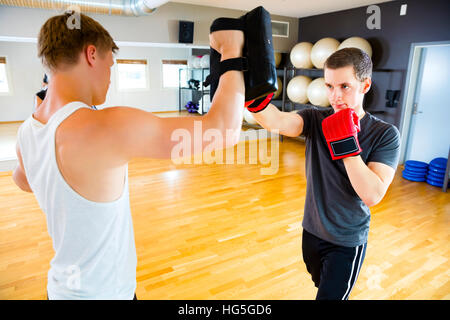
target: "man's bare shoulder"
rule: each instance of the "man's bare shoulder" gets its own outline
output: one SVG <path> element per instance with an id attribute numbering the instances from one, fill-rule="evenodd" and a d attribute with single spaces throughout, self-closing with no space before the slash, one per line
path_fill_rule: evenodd
<path id="1" fill-rule="evenodd" d="M 72 135 L 75 135 L 81 138 L 86 136 L 91 137 L 104 134 L 104 131 L 113 131 L 116 121 L 120 121 L 129 109 L 133 109 L 134 108 L 115 106 L 113 107 L 109 107 L 97 110 L 87 108 L 83 108 L 78 110 L 65 120 L 61 124 L 58 129 L 61 133 Z"/>
<path id="2" fill-rule="evenodd" d="M 153 145 L 147 141 L 157 137 L 157 131 L 160 126 L 157 120 L 159 118 L 146 111 L 136 108 L 128 107 L 114 106 L 96 110 L 85 108 L 78 110 L 63 122 L 58 129 L 56 136 L 57 145 L 66 146 L 74 152 L 79 152 L 83 154 L 103 158 L 104 161 L 122 162 L 127 161 L 135 154 L 141 154 L 135 150 L 147 150 L 146 145 Z"/>
<path id="3" fill-rule="evenodd" d="M 62 139 L 66 140 L 67 139 L 74 143 L 79 140 L 83 140 L 85 137 L 90 136 L 97 130 L 98 130 L 101 124 L 101 116 L 97 114 L 98 110 L 94 110 L 86 108 L 81 108 L 65 119 L 59 126 L 56 132 L 56 137 L 57 141 Z"/>

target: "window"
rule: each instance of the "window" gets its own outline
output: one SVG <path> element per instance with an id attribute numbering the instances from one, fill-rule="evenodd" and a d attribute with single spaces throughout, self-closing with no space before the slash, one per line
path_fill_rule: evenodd
<path id="1" fill-rule="evenodd" d="M 187 87 L 187 60 L 163 60 L 162 63 L 163 87 L 166 88 L 178 88 L 179 80 L 181 87 Z"/>
<path id="2" fill-rule="evenodd" d="M 117 66 L 117 85 L 119 91 L 138 90 L 147 89 L 148 87 L 147 60 L 118 59 L 116 60 Z"/>
<path id="3" fill-rule="evenodd" d="M 0 57 L 0 94 L 3 93 L 10 93 L 10 91 L 8 81 L 6 65 L 6 58 L 4 57 Z"/>

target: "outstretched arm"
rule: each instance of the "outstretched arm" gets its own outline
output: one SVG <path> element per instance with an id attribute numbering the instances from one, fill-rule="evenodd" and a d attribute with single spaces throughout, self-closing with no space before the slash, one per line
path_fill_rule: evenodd
<path id="1" fill-rule="evenodd" d="M 276 131 L 280 134 L 291 137 L 296 137 L 300 135 L 303 131 L 303 127 L 304 123 L 302 117 L 296 113 L 282 112 L 277 107 L 270 103 L 265 109 L 259 112 L 253 114 L 255 120 L 262 126 L 269 131 Z"/>
<path id="2" fill-rule="evenodd" d="M 161 118 L 139 109 L 123 107 L 106 108 L 95 112 L 95 137 L 94 141 L 99 141 L 99 145 L 109 145 L 107 152 L 111 152 L 111 157 L 117 159 L 119 163 L 124 163 L 136 157 L 161 158 L 171 158 L 173 149 L 180 141 L 173 137 L 180 133 L 189 137 L 189 141 L 185 141 L 190 155 L 203 151 L 210 144 L 203 141 L 203 134 L 209 130 L 214 130 L 223 137 L 224 144 L 218 147 L 226 148 L 238 142 L 242 123 L 245 92 L 243 72 L 234 70 L 226 72 L 222 75 L 209 112 L 203 117 L 185 117 Z M 211 47 L 221 53 L 222 60 L 229 59 L 242 56 L 244 37 L 243 31 L 227 30 L 213 32 L 210 36 Z"/>

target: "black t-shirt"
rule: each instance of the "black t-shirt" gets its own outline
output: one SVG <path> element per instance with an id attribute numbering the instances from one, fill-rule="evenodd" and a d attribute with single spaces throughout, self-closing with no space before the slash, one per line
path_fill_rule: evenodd
<path id="1" fill-rule="evenodd" d="M 354 190 L 349 179 L 342 159 L 338 160 L 332 160 L 321 126 L 322 120 L 334 113 L 333 108 L 309 108 L 297 112 L 304 119 L 304 126 L 302 134 L 306 140 L 306 170 L 307 186 L 303 224 L 304 229 L 322 239 L 341 246 L 354 247 L 367 242 L 370 220 L 370 210 L 359 197 Z M 362 151 L 360 155 L 364 163 L 379 162 L 396 169 L 399 160 L 400 144 L 400 135 L 398 129 L 391 124 L 385 122 L 366 112 L 360 123 L 361 130 L 358 134 L 358 140 Z"/>

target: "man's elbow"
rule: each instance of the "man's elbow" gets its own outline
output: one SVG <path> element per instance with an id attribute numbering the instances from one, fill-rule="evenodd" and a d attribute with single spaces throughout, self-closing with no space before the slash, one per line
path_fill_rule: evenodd
<path id="1" fill-rule="evenodd" d="M 29 187 L 27 188 L 22 188 L 21 190 L 25 191 L 26 192 L 33 193 L 33 192 Z"/>
<path id="2" fill-rule="evenodd" d="M 365 204 L 369 207 L 370 207 L 377 205 L 383 198 L 385 193 L 381 194 L 374 193 L 374 194 L 369 195 L 363 199 L 362 199 Z"/>
<path id="3" fill-rule="evenodd" d="M 16 185 L 23 191 L 31 193 L 33 192 L 27 183 L 26 185 L 24 184 L 20 184 L 16 182 Z"/>
<path id="4" fill-rule="evenodd" d="M 373 200 L 367 199 L 362 201 L 364 202 L 364 204 L 368 207 L 370 207 L 375 206 L 378 202 Z"/>
<path id="5" fill-rule="evenodd" d="M 203 141 L 206 137 L 210 138 L 212 136 L 218 140 L 222 141 L 224 147 L 231 147 L 236 145 L 239 141 L 240 134 L 242 127 L 242 123 L 243 117 L 242 112 L 227 118 L 221 117 L 216 114 L 207 113 L 203 118 L 203 131 L 202 139 Z"/>
<path id="6" fill-rule="evenodd" d="M 33 192 L 30 187 L 28 183 L 29 182 L 25 182 L 17 176 L 16 172 L 14 172 L 12 177 L 15 184 L 23 191 L 32 193 Z"/>

